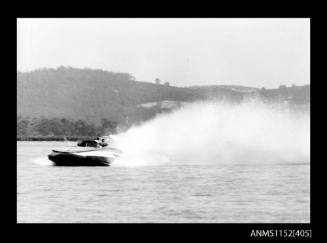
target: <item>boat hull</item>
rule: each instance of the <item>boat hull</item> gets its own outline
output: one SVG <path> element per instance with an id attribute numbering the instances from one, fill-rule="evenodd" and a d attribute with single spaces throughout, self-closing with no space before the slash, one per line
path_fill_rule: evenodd
<path id="1" fill-rule="evenodd" d="M 110 166 L 111 163 L 114 159 L 110 157 L 100 156 L 94 156 L 90 155 L 88 156 L 84 156 L 73 153 L 63 152 L 59 152 L 53 151 L 53 153 L 49 155 L 48 156 L 49 160 L 51 160 L 57 166 Z"/>

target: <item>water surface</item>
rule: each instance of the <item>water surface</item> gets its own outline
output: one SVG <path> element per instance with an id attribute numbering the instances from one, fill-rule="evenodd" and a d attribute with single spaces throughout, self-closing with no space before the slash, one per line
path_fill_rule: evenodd
<path id="1" fill-rule="evenodd" d="M 113 166 L 109 167 L 56 167 L 49 164 L 46 156 L 50 153 L 51 149 L 65 146 L 66 142 L 17 142 L 17 222 L 70 223 L 93 223 L 168 222 L 175 223 L 202 222 L 225 223 L 310 223 L 310 164 L 301 162 L 295 163 L 250 163 L 216 164 L 203 162 L 197 163 L 178 162 L 167 165 L 128 167 Z"/>

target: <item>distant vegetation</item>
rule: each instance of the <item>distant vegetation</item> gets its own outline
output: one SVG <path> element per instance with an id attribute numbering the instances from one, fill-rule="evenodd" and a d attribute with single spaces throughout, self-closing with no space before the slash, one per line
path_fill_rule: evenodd
<path id="1" fill-rule="evenodd" d="M 18 116 L 17 119 L 17 137 L 21 138 L 28 137 L 59 137 L 57 136 L 70 137 L 82 136 L 89 137 L 100 136 L 104 134 L 113 134 L 117 132 L 117 123 L 110 121 L 106 119 L 102 119 L 101 125 L 97 126 L 93 124 L 90 124 L 83 120 L 69 120 L 65 118 L 29 118 Z"/>
<path id="2" fill-rule="evenodd" d="M 158 102 L 162 100 L 174 100 L 187 101 L 195 99 L 194 94 L 187 89 L 154 84 L 140 81 L 136 82 L 134 77 L 129 74 L 119 73 L 115 73 L 99 70 L 68 68 L 70 67 L 61 67 L 57 69 L 43 69 L 31 72 L 19 72 L 17 76 L 17 114 L 23 116 L 52 118 L 55 117 L 64 117 L 68 119 L 81 119 L 91 123 L 100 124 L 102 118 L 124 124 L 126 120 L 138 122 L 142 120 L 139 116 L 149 117 L 153 114 L 154 110 L 145 110 L 137 107 L 138 104 L 153 102 Z"/>
<path id="3" fill-rule="evenodd" d="M 281 102 L 279 101 L 287 102 L 294 105 L 303 105 L 310 104 L 310 85 L 299 86 L 293 85 L 291 87 L 287 87 L 284 85 L 280 85 L 278 89 L 265 89 L 263 88 L 258 91 L 258 93 L 263 100 L 273 102 Z"/>
<path id="4" fill-rule="evenodd" d="M 162 83 L 158 78 L 152 83 L 137 81 L 130 73 L 119 73 L 90 69 L 80 69 L 69 67 L 60 67 L 55 69 L 51 68 L 46 68 L 28 72 L 18 72 L 17 77 L 17 138 L 28 137 L 85 136 L 98 136 L 107 133 L 116 133 L 126 129 L 132 125 L 141 123 L 154 117 L 158 114 L 170 110 L 160 105 L 162 101 L 189 102 L 214 98 L 234 102 L 240 102 L 249 97 L 256 96 L 268 102 L 280 101 L 282 100 L 294 104 L 310 104 L 310 85 L 288 87 L 282 86 L 277 89 L 261 89 L 232 85 L 198 86 L 179 88 L 168 82 Z M 154 103 L 159 105 L 149 106 L 141 106 L 146 103 Z"/>

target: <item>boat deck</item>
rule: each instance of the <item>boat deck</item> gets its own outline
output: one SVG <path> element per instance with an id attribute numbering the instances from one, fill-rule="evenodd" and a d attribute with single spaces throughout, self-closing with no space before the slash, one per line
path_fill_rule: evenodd
<path id="1" fill-rule="evenodd" d="M 63 153 L 79 153 L 83 152 L 100 151 L 109 151 L 121 153 L 122 151 L 116 148 L 110 147 L 97 148 L 91 147 L 70 147 L 72 148 L 55 149 L 51 150 L 54 152 Z"/>

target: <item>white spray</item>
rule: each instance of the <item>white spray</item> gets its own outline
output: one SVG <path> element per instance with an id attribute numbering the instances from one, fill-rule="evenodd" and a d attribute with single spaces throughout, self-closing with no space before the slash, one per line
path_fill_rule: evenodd
<path id="1" fill-rule="evenodd" d="M 300 163 L 310 162 L 310 117 L 309 112 L 295 112 L 282 106 L 264 104 L 258 101 L 251 101 L 238 104 L 230 104 L 222 102 L 209 101 L 189 104 L 169 114 L 160 115 L 138 127 L 133 127 L 126 132 L 115 136 L 116 145 L 123 151 L 123 155 L 115 161 L 114 166 L 140 166 L 173 163 L 198 163 L 202 164 L 211 163 L 289 163 L 293 162 Z"/>

